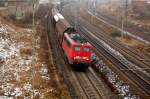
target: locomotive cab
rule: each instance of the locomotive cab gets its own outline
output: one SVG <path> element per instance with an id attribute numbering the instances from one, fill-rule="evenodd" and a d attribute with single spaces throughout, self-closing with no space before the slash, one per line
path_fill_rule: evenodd
<path id="1" fill-rule="evenodd" d="M 90 64 L 92 60 L 91 59 L 92 51 L 92 47 L 85 39 L 81 38 L 79 34 L 75 33 L 70 33 L 72 34 L 65 33 L 64 36 L 63 43 L 62 41 L 62 46 L 67 57 L 70 64 L 84 64 L 88 65 Z"/>
<path id="2" fill-rule="evenodd" d="M 78 45 L 74 46 L 74 50 L 73 57 L 74 62 L 78 63 L 89 64 L 91 61 L 91 49 L 89 45 L 85 44 L 81 44 L 80 46 Z"/>

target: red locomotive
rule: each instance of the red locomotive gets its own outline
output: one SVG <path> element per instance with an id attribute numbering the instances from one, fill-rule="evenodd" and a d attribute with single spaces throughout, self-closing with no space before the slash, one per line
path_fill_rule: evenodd
<path id="1" fill-rule="evenodd" d="M 64 52 L 67 57 L 68 60 L 70 64 L 81 64 L 79 63 L 86 65 L 86 67 L 91 63 L 92 59 L 91 60 L 92 52 L 92 46 L 83 38 L 78 34 L 75 30 L 59 12 L 57 9 L 53 8 L 52 10 L 52 14 L 55 26 L 58 33 L 59 41 L 61 45 L 62 49 L 63 47 Z"/>

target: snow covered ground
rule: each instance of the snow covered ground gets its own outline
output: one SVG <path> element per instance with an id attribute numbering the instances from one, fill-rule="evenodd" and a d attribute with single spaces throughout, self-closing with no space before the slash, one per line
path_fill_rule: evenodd
<path id="1" fill-rule="evenodd" d="M 15 99 L 19 98 L 24 99 L 38 98 L 45 98 L 47 93 L 51 92 L 55 89 L 51 88 L 48 88 L 49 83 L 50 79 L 51 79 L 49 74 L 48 73 L 47 64 L 44 62 L 40 61 L 37 50 L 40 48 L 40 37 L 39 37 L 30 29 L 23 29 L 21 28 L 17 29 L 13 29 L 11 26 L 4 24 L 1 23 L 0 26 L 0 74 L 0 99 Z"/>

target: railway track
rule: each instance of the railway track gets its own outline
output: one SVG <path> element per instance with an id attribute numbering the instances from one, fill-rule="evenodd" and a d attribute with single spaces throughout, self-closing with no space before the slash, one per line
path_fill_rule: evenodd
<path id="1" fill-rule="evenodd" d="M 127 67 L 119 61 L 118 60 L 117 61 L 115 57 L 108 52 L 106 48 L 104 48 L 98 40 L 91 40 L 91 37 L 93 36 L 89 35 L 89 32 L 87 35 L 87 31 L 80 30 L 83 32 L 81 33 L 85 33 L 82 35 L 89 39 L 90 41 L 94 46 L 95 47 L 96 47 L 99 52 L 103 53 L 104 56 L 108 58 L 106 59 L 109 59 L 112 63 L 113 61 L 113 65 L 114 63 L 116 67 L 117 66 L 120 71 L 120 69 L 124 70 L 128 70 L 130 71 L 124 71 L 124 74 L 128 76 L 133 82 L 134 80 L 134 84 L 135 83 L 146 92 L 144 93 L 148 95 L 150 94 L 149 89 L 150 91 L 150 86 L 149 82 L 148 82 L 144 79 L 140 75 L 135 72 L 131 70 L 130 70 L 131 69 Z M 94 37 L 93 39 L 95 39 Z M 101 50 L 102 49 L 104 50 Z"/>
<path id="2" fill-rule="evenodd" d="M 104 96 L 106 95 L 102 94 L 103 93 L 102 90 L 99 89 L 103 89 L 105 91 L 106 86 L 105 86 L 101 84 L 103 82 L 101 81 L 100 81 L 99 77 L 97 75 L 94 70 L 90 67 L 89 67 L 87 71 L 87 76 L 90 81 L 94 87 L 97 91 L 97 92 L 101 97 L 105 97 L 106 99 L 108 98 Z M 117 96 L 110 96 L 111 98 L 115 98 Z M 108 95 L 109 95 L 109 92 L 104 93 Z"/>
<path id="3" fill-rule="evenodd" d="M 145 66 L 143 65 L 139 62 L 143 61 L 139 58 L 142 56 L 138 55 L 137 56 L 137 57 L 136 57 L 135 58 L 139 59 L 135 61 L 134 57 L 136 55 L 134 54 L 137 54 L 130 50 L 128 52 L 127 50 L 123 49 L 123 47 L 122 48 L 123 50 L 122 51 L 127 53 L 123 54 L 126 55 L 132 55 L 133 57 L 134 58 L 131 58 L 130 57 L 131 62 L 136 61 L 133 63 L 139 63 L 141 64 L 136 65 L 139 66 L 140 65 L 143 70 L 147 72 L 146 75 L 142 75 L 144 74 L 142 73 L 135 68 L 135 69 L 131 67 L 132 68 L 126 69 L 128 68 L 119 68 L 122 70 L 124 70 L 122 71 L 129 73 L 127 72 L 132 71 L 136 73 L 140 78 L 139 79 L 132 75 L 134 79 L 135 78 L 136 78 L 138 82 L 139 80 L 140 84 L 137 83 L 137 85 L 140 85 L 142 89 L 143 88 L 145 91 L 145 93 L 146 91 L 149 97 L 150 92 L 149 94 L 150 86 L 149 88 L 150 82 L 149 68 L 150 66 L 148 61 L 147 63 L 145 62 L 142 63 L 146 63 Z M 114 42 L 110 40 L 112 39 L 106 39 L 105 41 L 109 44 L 111 44 L 107 42 Z M 120 45 L 114 44 L 111 46 L 115 46 L 119 48 Z M 101 40 L 103 38 L 105 38 L 105 37 L 101 35 Z M 100 35 L 98 36 L 98 32 L 96 36 L 98 37 L 100 37 Z M 129 58 L 128 56 L 127 59 L 129 59 Z"/>
<path id="4" fill-rule="evenodd" d="M 83 90 L 87 97 L 87 99 L 104 99 L 101 97 L 101 93 L 99 93 L 91 81 L 86 75 L 87 74 L 82 72 L 80 73 L 76 73 L 76 76 L 79 82 L 82 89 Z"/>
<path id="5" fill-rule="evenodd" d="M 117 95 L 112 95 L 109 93 L 110 92 L 105 90 L 106 88 L 105 84 L 104 86 L 102 82 L 90 66 L 87 70 L 88 71 L 82 72 L 76 72 L 72 73 L 72 74 L 74 78 L 74 79 L 78 81 L 78 85 L 80 85 L 79 89 L 80 91 L 80 93 L 83 99 L 109 99 L 111 96 L 111 98 L 115 98 L 116 96 Z"/>

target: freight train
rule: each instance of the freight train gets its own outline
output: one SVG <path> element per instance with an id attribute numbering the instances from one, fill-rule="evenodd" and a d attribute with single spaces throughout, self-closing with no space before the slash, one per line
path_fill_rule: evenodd
<path id="1" fill-rule="evenodd" d="M 70 64 L 78 65 L 78 67 L 81 63 L 82 65 L 80 66 L 87 67 L 91 64 L 92 60 L 92 47 L 90 43 L 88 42 L 77 33 L 77 32 L 67 21 L 59 12 L 56 8 L 53 8 L 51 12 L 52 12 L 52 18 L 54 26 L 58 34 L 59 41 L 60 45 L 62 48 L 66 56 L 69 63 Z"/>

